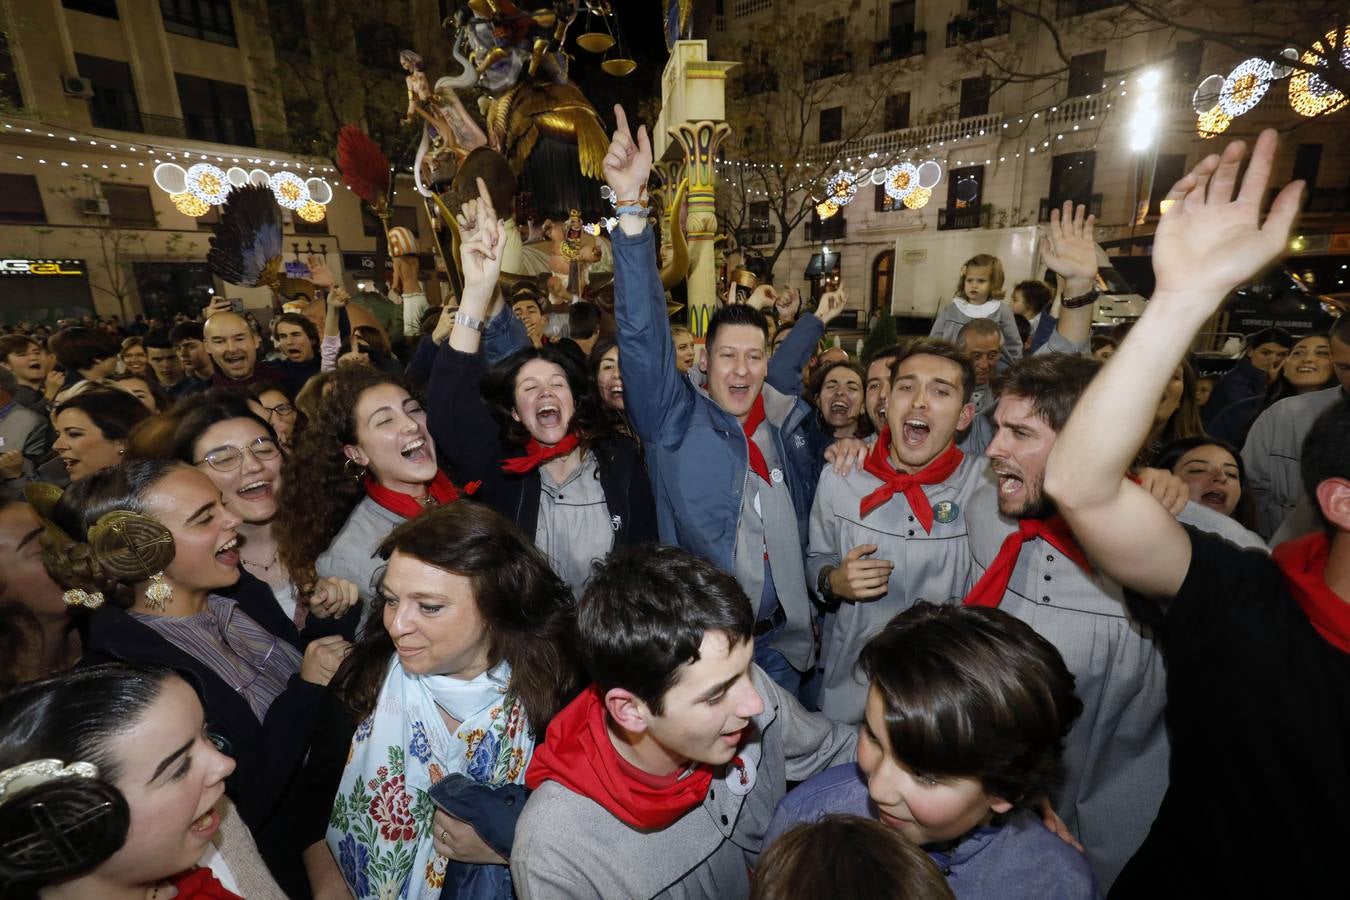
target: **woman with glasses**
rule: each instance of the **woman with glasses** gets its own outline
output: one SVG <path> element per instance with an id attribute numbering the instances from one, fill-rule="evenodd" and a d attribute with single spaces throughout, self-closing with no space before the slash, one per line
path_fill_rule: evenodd
<path id="1" fill-rule="evenodd" d="M 359 592 L 354 584 L 334 578 L 320 579 L 302 604 L 290 572 L 281 561 L 274 527 L 284 454 L 274 430 L 250 410 L 252 404 L 230 394 L 214 392 L 190 399 L 177 411 L 176 423 L 164 455 L 194 465 L 220 490 L 223 506 L 241 521 L 237 529 L 240 539 L 239 560 L 245 571 L 268 586 L 281 610 L 299 627 L 303 627 L 308 613 L 326 619 L 342 616 L 355 605 Z"/>
<path id="2" fill-rule="evenodd" d="M 426 411 L 398 377 L 360 365 L 342 367 L 331 376 L 331 391 L 321 398 L 315 417 L 299 435 L 295 451 L 283 465 L 278 507 L 280 558 L 302 592 L 325 575 L 356 583 L 364 608 L 357 636 L 372 622 L 380 621 L 373 581 L 382 564 L 374 555 L 383 540 L 398 525 L 432 507 L 447 504 L 461 497 L 461 492 L 438 467 L 435 443 L 427 429 Z"/>
<path id="3" fill-rule="evenodd" d="M 284 390 L 274 385 L 258 384 L 250 389 L 247 401 L 251 411 L 269 425 L 281 447 L 289 452 L 293 447 L 295 433 L 303 423 L 303 416 Z"/>
<path id="4" fill-rule="evenodd" d="M 43 525 L 40 541 L 47 570 L 64 591 L 65 602 L 84 617 L 84 664 L 115 661 L 165 665 L 181 673 L 200 690 L 211 740 L 237 764 L 225 787 L 252 831 L 272 873 L 290 897 L 309 895 L 301 854 L 321 839 L 338 773 L 304 766 L 312 745 L 322 746 L 328 729 L 341 728 L 346 714 L 326 687 L 351 645 L 337 635 L 303 644 L 295 627 L 270 598 L 262 603 L 253 595 L 226 596 L 240 582 L 238 516 L 227 508 L 216 486 L 200 467 L 165 459 L 138 459 L 86 477 L 63 493 L 46 485 L 29 487 L 30 500 Z"/>

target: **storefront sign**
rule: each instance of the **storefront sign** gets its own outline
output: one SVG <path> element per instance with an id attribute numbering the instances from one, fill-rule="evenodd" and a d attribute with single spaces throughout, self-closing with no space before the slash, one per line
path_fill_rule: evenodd
<path id="1" fill-rule="evenodd" d="M 84 260 L 76 259 L 32 259 L 12 258 L 10 259 L 0 259 L 0 275 L 13 276 L 85 276 L 87 272 Z"/>

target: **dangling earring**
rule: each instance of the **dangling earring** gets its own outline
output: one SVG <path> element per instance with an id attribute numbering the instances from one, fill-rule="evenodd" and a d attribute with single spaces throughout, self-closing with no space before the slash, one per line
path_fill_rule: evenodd
<path id="1" fill-rule="evenodd" d="M 367 472 L 367 467 L 361 464 L 348 456 L 343 463 L 343 471 L 347 476 L 359 481 L 364 478 Z M 350 467 L 355 466 L 355 471 Z"/>
<path id="2" fill-rule="evenodd" d="M 151 576 L 150 583 L 146 590 L 145 595 L 147 606 L 156 611 L 163 611 L 166 607 L 168 602 L 172 599 L 173 593 L 171 585 L 164 578 L 164 573 L 160 571 Z"/>

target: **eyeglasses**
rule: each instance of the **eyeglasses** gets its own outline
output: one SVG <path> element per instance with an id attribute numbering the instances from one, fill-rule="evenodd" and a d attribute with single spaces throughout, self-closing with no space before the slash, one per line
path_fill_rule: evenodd
<path id="1" fill-rule="evenodd" d="M 268 407 L 262 404 L 258 404 L 267 412 L 266 420 L 270 423 L 274 414 L 284 418 L 288 418 L 296 412 L 296 408 L 292 404 L 286 403 L 281 403 L 274 407 Z"/>
<path id="2" fill-rule="evenodd" d="M 214 449 L 207 453 L 202 460 L 197 461 L 197 465 L 205 463 L 217 471 L 228 472 L 238 469 L 242 464 L 245 452 L 249 453 L 256 461 L 266 461 L 278 457 L 282 451 L 271 437 L 260 437 L 244 447 L 226 446 Z"/>

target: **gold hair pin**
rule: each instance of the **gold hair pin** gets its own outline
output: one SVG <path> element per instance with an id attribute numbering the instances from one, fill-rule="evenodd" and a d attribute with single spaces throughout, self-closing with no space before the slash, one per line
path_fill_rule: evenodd
<path id="1" fill-rule="evenodd" d="M 74 762 L 67 764 L 57 759 L 40 759 L 18 765 L 0 772 L 0 802 L 3 802 L 8 794 L 15 793 L 58 779 L 71 778 L 97 778 L 98 770 L 96 766 L 87 762 Z"/>

